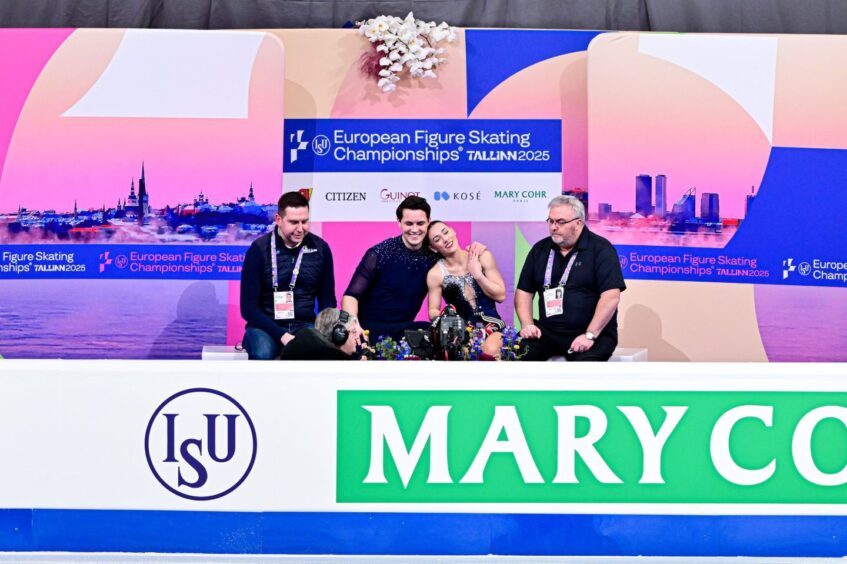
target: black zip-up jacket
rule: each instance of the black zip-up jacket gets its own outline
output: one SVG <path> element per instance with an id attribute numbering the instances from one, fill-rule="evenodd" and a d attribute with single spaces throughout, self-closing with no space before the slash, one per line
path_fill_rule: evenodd
<path id="1" fill-rule="evenodd" d="M 337 307 L 335 288 L 333 260 L 330 248 L 323 239 L 310 233 L 305 236 L 301 245 L 294 249 L 286 248 L 275 227 L 274 231 L 257 238 L 248 249 L 241 274 L 241 290 L 240 299 L 241 315 L 247 322 L 247 326 L 261 329 L 278 341 L 285 332 L 285 326 L 292 321 L 311 323 L 315 320 L 317 310 Z M 306 246 L 294 291 L 295 320 L 275 320 L 273 313 L 273 288 L 271 271 L 270 240 L 271 235 L 276 238 L 279 291 L 288 291 L 293 269 L 301 247 Z"/>

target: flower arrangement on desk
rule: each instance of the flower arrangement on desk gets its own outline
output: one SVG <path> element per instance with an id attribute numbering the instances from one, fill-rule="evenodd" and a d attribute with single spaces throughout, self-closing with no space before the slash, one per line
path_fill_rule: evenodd
<path id="1" fill-rule="evenodd" d="M 438 46 L 442 41 L 453 42 L 456 36 L 456 29 L 443 22 L 437 25 L 433 22 L 426 22 L 414 18 L 411 12 L 404 18 L 383 15 L 357 24 L 360 33 L 368 39 L 374 48 L 362 56 L 361 67 L 365 73 L 377 79 L 377 84 L 383 92 L 392 92 L 405 70 L 413 78 L 436 78 L 435 69 L 447 59 L 444 57 L 445 49 Z"/>
<path id="2" fill-rule="evenodd" d="M 412 354 L 411 348 L 404 338 L 398 342 L 390 337 L 379 337 L 378 341 L 373 347 L 376 354 L 376 360 L 421 360 Z"/>
<path id="3" fill-rule="evenodd" d="M 464 360 L 474 361 L 479 360 L 489 360 L 512 361 L 520 360 L 526 354 L 521 351 L 521 338 L 514 327 L 508 326 L 503 329 L 499 358 L 491 358 L 482 352 L 484 342 L 487 336 L 486 332 L 468 325 L 469 338 L 468 342 L 464 347 Z M 398 342 L 389 337 L 379 337 L 377 341 L 372 347 L 375 352 L 375 360 L 423 360 L 418 356 L 412 354 L 411 348 L 404 338 Z"/>

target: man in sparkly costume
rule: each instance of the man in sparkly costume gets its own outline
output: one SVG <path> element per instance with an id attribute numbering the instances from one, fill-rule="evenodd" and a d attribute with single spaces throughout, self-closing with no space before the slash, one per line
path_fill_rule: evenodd
<path id="1" fill-rule="evenodd" d="M 424 328 L 428 326 L 428 322 L 415 322 L 415 318 L 427 293 L 426 277 L 429 270 L 440 257 L 425 244 L 431 209 L 426 199 L 416 196 L 409 196 L 397 207 L 396 214 L 401 235 L 386 240 L 368 249 L 357 268 L 342 299 L 342 309 L 357 317 L 362 327 L 370 332 L 372 338 L 385 335 L 400 340 L 405 329 Z"/>

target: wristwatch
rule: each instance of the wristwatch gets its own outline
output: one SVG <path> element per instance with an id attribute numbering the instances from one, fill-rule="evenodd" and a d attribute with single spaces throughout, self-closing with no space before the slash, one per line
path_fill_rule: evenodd
<path id="1" fill-rule="evenodd" d="M 590 331 L 588 329 L 584 334 L 585 338 L 592 342 L 596 339 L 596 335 Z"/>

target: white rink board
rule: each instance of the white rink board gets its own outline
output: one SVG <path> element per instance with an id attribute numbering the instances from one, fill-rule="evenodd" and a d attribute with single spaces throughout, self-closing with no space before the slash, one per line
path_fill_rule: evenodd
<path id="1" fill-rule="evenodd" d="M 0 508 L 143 509 L 225 511 L 378 511 L 516 513 L 794 514 L 847 515 L 847 505 L 766 505 L 454 503 L 336 503 L 336 395 L 339 390 L 558 390 L 847 391 L 844 365 L 714 364 L 635 364 L 578 366 L 555 363 L 480 363 L 376 362 L 345 363 L 319 362 L 249 363 L 185 361 L 0 361 L 0 445 L 6 461 L 0 468 Z M 145 431 L 153 413 L 171 395 L 191 388 L 212 388 L 235 398 L 251 417 L 258 440 L 254 467 L 240 486 L 221 498 L 202 502 L 175 496 L 156 479 L 145 456 Z M 190 480 L 195 473 L 183 468 Z"/>

